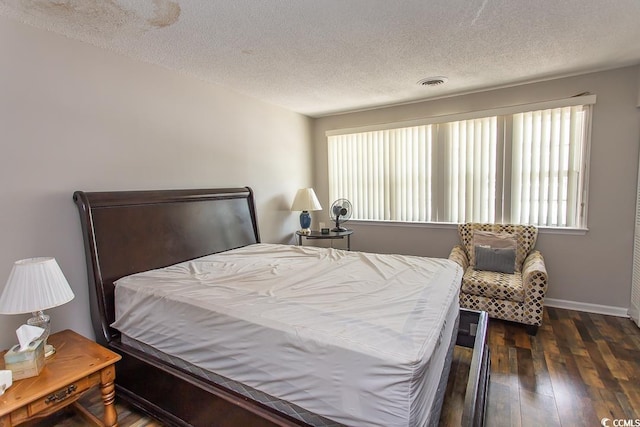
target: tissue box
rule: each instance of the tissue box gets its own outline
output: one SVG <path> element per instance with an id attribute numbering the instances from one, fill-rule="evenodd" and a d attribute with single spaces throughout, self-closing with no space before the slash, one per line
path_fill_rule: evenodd
<path id="1" fill-rule="evenodd" d="M 16 345 L 6 352 L 4 356 L 5 365 L 5 369 L 11 370 L 13 375 L 13 380 L 18 380 L 39 375 L 45 364 L 44 351 L 44 341 L 40 339 L 31 342 L 25 351 L 19 351 L 21 345 Z"/>

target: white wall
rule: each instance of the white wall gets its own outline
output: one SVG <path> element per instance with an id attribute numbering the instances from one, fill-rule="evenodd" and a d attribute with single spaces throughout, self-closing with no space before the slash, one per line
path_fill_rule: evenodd
<path id="1" fill-rule="evenodd" d="M 74 189 L 84 191 L 251 186 L 255 192 L 262 240 L 268 242 L 291 242 L 291 232 L 297 228 L 297 215 L 288 209 L 296 190 L 311 184 L 311 121 L 304 116 L 153 66 L 0 17 L 0 258 L 0 292 L 15 260 L 37 256 L 55 256 L 77 296 L 72 302 L 51 310 L 54 331 L 69 328 L 93 338 L 90 323 L 86 271 L 79 217 L 72 199 Z M 16 343 L 15 330 L 29 315 L 0 315 L 0 349 Z"/>
<path id="2" fill-rule="evenodd" d="M 540 234 L 537 246 L 545 257 L 550 283 L 547 297 L 551 299 L 606 306 L 614 311 L 624 312 L 629 309 L 635 204 L 640 134 L 640 116 L 637 106 L 639 66 L 614 70 L 425 102 L 320 118 L 315 123 L 315 188 L 322 204 L 329 206 L 327 180 L 327 146 L 325 134 L 328 130 L 407 120 L 564 98 L 588 91 L 597 95 L 597 103 L 594 109 L 591 148 L 591 164 L 589 188 L 588 232 L 584 235 Z M 364 225 L 352 221 L 349 225 L 355 230 L 352 240 L 352 248 L 365 251 L 402 253 L 429 256 L 446 257 L 458 238 L 456 229 L 408 226 Z"/>

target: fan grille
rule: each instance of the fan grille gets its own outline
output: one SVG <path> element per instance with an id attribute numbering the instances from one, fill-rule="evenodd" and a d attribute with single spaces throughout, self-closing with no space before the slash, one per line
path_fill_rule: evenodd
<path id="1" fill-rule="evenodd" d="M 335 232 L 346 231 L 346 229 L 340 225 L 349 220 L 352 214 L 352 206 L 350 202 L 346 199 L 338 199 L 331 204 L 330 214 L 331 220 L 335 222 L 335 227 L 331 230 Z"/>

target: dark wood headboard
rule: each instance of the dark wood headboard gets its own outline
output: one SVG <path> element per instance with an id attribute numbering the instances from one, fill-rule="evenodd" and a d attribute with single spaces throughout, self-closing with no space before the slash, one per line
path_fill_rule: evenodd
<path id="1" fill-rule="evenodd" d="M 99 192 L 76 191 L 72 196 L 79 210 L 85 248 L 91 305 L 91 317 L 97 341 L 103 344 L 119 337 L 119 333 L 109 326 L 114 320 L 114 282 L 123 276 L 166 266 L 207 255 L 260 242 L 253 193 L 249 187 L 239 188 L 147 191 Z"/>

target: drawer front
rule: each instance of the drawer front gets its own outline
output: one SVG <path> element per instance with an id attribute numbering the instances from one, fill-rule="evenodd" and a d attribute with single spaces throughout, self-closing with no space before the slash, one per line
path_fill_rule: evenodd
<path id="1" fill-rule="evenodd" d="M 25 421 L 33 417 L 44 416 L 63 408 L 77 399 L 85 391 L 92 387 L 90 377 L 85 377 L 73 383 L 43 397 L 31 403 L 27 406 L 12 412 L 11 416 L 11 420 L 14 425 Z"/>
<path id="2" fill-rule="evenodd" d="M 40 399 L 35 401 L 29 405 L 31 415 L 45 411 L 49 412 L 65 406 L 73 401 L 82 393 L 87 390 L 90 386 L 88 379 L 85 377 L 46 396 Z"/>

